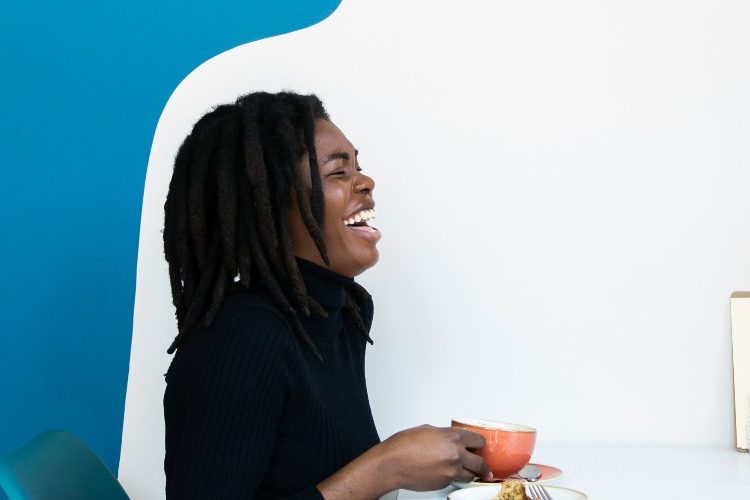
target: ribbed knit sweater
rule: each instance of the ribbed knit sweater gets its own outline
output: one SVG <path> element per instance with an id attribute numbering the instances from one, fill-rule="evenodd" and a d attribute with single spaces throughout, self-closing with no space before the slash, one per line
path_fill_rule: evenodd
<path id="1" fill-rule="evenodd" d="M 365 383 L 364 360 L 366 342 L 341 312 L 346 300 L 345 288 L 354 281 L 300 259 L 299 264 L 308 293 L 330 313 L 326 319 L 304 319 L 303 325 L 325 359 L 321 363 L 298 339 L 275 305 L 261 293 L 241 292 L 227 297 L 212 325 L 195 331 L 173 360 L 168 372 L 164 403 L 166 430 L 165 472 L 168 499 L 268 499 L 285 498 L 318 500 L 322 498 L 315 485 L 379 442 L 371 412 Z M 369 298 L 362 307 L 362 318 L 369 331 L 373 313 L 372 302 Z"/>

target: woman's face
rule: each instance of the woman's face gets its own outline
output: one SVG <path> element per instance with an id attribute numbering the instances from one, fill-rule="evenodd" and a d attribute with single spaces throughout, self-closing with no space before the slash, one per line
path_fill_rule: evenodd
<path id="1" fill-rule="evenodd" d="M 320 119 L 315 122 L 315 143 L 325 207 L 323 231 L 330 264 L 329 269 L 338 274 L 351 277 L 357 276 L 377 263 L 379 256 L 376 245 L 381 236 L 378 230 L 362 222 L 351 223 L 356 216 L 367 218 L 373 215 L 374 203 L 373 197 L 374 183 L 373 179 L 361 172 L 357 159 L 357 151 L 340 130 L 330 121 Z M 290 209 L 288 214 L 290 234 L 296 256 L 326 267 L 302 220 L 299 210 L 295 203 Z M 306 155 L 299 166 L 308 186 L 311 186 L 308 159 Z"/>

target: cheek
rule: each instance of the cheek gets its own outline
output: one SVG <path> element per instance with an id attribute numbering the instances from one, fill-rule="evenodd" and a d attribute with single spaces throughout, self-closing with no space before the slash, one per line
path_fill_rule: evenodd
<path id="1" fill-rule="evenodd" d="M 340 189 L 327 188 L 329 189 L 324 189 L 323 195 L 324 196 L 325 221 L 333 227 L 336 227 L 336 223 L 341 224 L 343 223 L 345 202 L 345 197 Z"/>

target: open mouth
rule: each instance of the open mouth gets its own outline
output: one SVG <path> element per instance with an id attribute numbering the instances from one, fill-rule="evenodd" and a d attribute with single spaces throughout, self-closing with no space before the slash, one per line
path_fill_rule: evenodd
<path id="1" fill-rule="evenodd" d="M 369 224 L 375 217 L 375 211 L 372 209 L 365 209 L 342 221 L 348 230 L 350 230 L 357 234 L 357 236 L 362 238 L 374 244 L 380 239 L 380 233 L 378 229 L 369 225 Z"/>
<path id="2" fill-rule="evenodd" d="M 348 218 L 343 220 L 343 224 L 348 227 L 353 228 L 370 227 L 368 222 L 374 219 L 376 215 L 374 209 L 367 209 L 359 212 Z"/>

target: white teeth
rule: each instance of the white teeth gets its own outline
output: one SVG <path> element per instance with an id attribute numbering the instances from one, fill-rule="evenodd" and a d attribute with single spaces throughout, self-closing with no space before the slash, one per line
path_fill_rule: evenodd
<path id="1" fill-rule="evenodd" d="M 357 223 L 364 221 L 368 221 L 374 219 L 376 215 L 375 211 L 372 209 L 367 209 L 369 210 L 364 210 L 347 219 L 343 220 L 344 225 L 349 225 Z"/>

